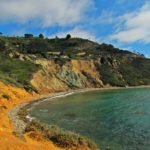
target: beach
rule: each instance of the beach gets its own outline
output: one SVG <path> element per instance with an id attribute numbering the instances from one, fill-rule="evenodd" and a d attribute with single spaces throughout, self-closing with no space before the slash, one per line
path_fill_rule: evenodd
<path id="1" fill-rule="evenodd" d="M 31 107 L 34 105 L 36 105 L 42 102 L 47 101 L 51 101 L 55 100 L 60 97 L 64 97 L 69 95 L 77 93 L 93 91 L 106 90 L 124 89 L 131 88 L 149 88 L 150 86 L 144 86 L 143 84 L 143 86 L 121 87 L 114 87 L 98 88 L 91 88 L 75 90 L 70 90 L 66 92 L 60 92 L 51 94 L 46 96 L 42 96 L 37 99 L 30 100 L 29 102 L 25 102 L 18 105 L 14 107 L 9 111 L 8 115 L 10 119 L 13 124 L 14 128 L 14 132 L 21 134 L 24 133 L 25 128 L 27 123 L 31 121 L 33 119 L 28 115 L 28 111 L 33 108 Z"/>

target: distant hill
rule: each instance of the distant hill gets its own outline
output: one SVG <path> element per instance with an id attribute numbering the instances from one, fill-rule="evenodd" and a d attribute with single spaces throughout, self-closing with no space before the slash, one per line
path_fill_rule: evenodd
<path id="1" fill-rule="evenodd" d="M 45 39 L 41 34 L 39 38 L 26 35 L 26 37 L 12 37 L 0 36 L 0 80 L 6 83 L 13 84 L 20 87 L 23 87 L 27 90 L 33 90 L 40 93 L 47 93 L 53 91 L 64 91 L 70 89 L 84 88 L 93 87 L 120 86 L 122 87 L 129 86 L 150 85 L 150 59 L 145 58 L 142 54 L 137 54 L 124 50 L 116 48 L 112 45 L 108 44 L 99 44 L 95 42 L 84 39 L 78 38 L 74 38 L 68 37 L 59 39 L 58 37 L 51 39 Z"/>

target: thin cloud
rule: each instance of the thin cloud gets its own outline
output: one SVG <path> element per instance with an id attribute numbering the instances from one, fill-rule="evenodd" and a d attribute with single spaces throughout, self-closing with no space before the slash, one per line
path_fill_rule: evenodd
<path id="1" fill-rule="evenodd" d="M 114 16 L 113 12 L 107 11 L 102 11 L 100 15 L 95 21 L 94 23 L 101 24 L 110 24 L 114 22 L 114 19 L 116 19 Z"/>
<path id="2" fill-rule="evenodd" d="M 150 43 L 150 3 L 148 2 L 147 2 L 138 10 L 131 13 L 128 13 L 123 16 L 122 15 L 123 24 L 120 25 L 123 26 L 123 29 L 118 32 L 117 32 L 110 36 L 111 41 L 112 40 L 116 40 L 120 42 L 127 42 L 129 43 L 141 41 L 141 42 Z"/>
<path id="3" fill-rule="evenodd" d="M 58 25 L 60 26 L 74 24 L 81 22 L 85 16 L 86 12 L 91 5 L 92 4 L 92 0 L 1 0 L 0 3 L 0 22 L 7 22 L 12 21 L 25 24 L 26 23 L 28 23 L 32 21 L 37 22 L 37 26 L 39 24 L 45 27 L 51 26 L 54 25 Z"/>
<path id="4" fill-rule="evenodd" d="M 83 29 L 78 28 L 74 28 L 74 29 L 64 32 L 59 32 L 54 35 L 49 36 L 51 37 L 55 37 L 56 35 L 61 38 L 66 37 L 67 34 L 71 34 L 72 37 L 75 37 L 87 39 L 94 41 L 96 41 L 96 36 L 91 32 L 87 31 Z"/>

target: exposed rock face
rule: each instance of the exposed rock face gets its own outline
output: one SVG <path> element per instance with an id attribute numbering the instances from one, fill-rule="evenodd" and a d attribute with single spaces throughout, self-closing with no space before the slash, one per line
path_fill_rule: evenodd
<path id="1" fill-rule="evenodd" d="M 80 76 L 81 75 L 77 73 L 72 71 L 73 70 L 69 70 L 66 68 L 61 68 L 59 72 L 58 71 L 57 76 L 61 79 L 62 79 L 69 85 L 75 87 L 81 88 L 85 87 L 85 83 L 84 82 Z"/>
<path id="2" fill-rule="evenodd" d="M 65 91 L 71 89 L 81 88 L 96 87 L 101 87 L 103 86 L 103 82 L 100 79 L 100 75 L 98 71 L 96 69 L 96 65 L 95 67 L 94 61 L 80 60 L 72 60 L 68 62 L 62 66 L 58 64 L 57 65 L 54 61 L 50 60 L 42 59 L 44 60 L 37 60 L 36 62 L 37 64 L 41 64 L 43 69 L 39 71 L 33 75 L 33 79 L 31 81 L 32 85 L 41 93 L 45 93 L 61 91 Z"/>
<path id="3" fill-rule="evenodd" d="M 24 149 L 32 150 L 45 149 L 59 149 L 51 143 L 42 140 L 43 135 L 37 134 L 36 136 L 38 140 L 34 141 L 26 134 L 26 143 L 25 143 L 12 135 L 13 130 L 7 115 L 8 111 L 15 105 L 26 101 L 38 95 L 32 91 L 38 91 L 39 95 L 55 92 L 66 91 L 71 89 L 94 88 L 100 87 L 121 86 L 128 87 L 126 86 L 150 85 L 150 59 L 144 58 L 143 56 L 119 49 L 107 44 L 100 44 L 87 40 L 77 38 L 65 39 L 45 39 L 33 38 L 7 37 L 3 36 L 0 40 L 0 80 L 7 84 L 0 83 L 0 117 L 2 118 L 0 124 L 0 138 L 0 143 L 1 149 L 13 149 L 17 150 Z M 27 91 L 33 92 L 35 94 L 28 93 Z M 14 84 L 14 86 L 7 85 L 8 84 Z"/>
<path id="4" fill-rule="evenodd" d="M 95 59 L 72 59 L 62 63 L 63 62 L 57 62 L 56 60 L 50 59 L 50 60 L 42 58 L 43 59 L 35 59 L 33 63 L 40 64 L 43 68 L 33 75 L 33 79 L 31 80 L 31 84 L 37 89 L 39 93 L 46 94 L 50 92 L 52 92 L 65 91 L 70 89 L 85 88 L 96 88 L 110 86 L 124 86 L 145 85 L 150 84 L 150 80 L 147 74 L 143 74 L 138 68 L 140 67 L 142 70 L 142 64 L 147 62 L 149 65 L 149 60 L 148 60 L 141 58 L 135 58 L 131 56 L 130 57 L 126 56 L 116 57 L 106 56 L 102 56 Z M 148 64 L 145 68 L 149 68 Z"/>
<path id="5" fill-rule="evenodd" d="M 82 88 L 103 87 L 108 85 L 111 86 L 125 86 L 150 85 L 150 60 L 143 57 L 143 55 L 134 53 L 116 48 L 112 45 L 103 43 L 101 44 L 84 39 L 77 38 L 63 39 L 38 39 L 40 38 L 25 39 L 21 38 L 1 37 L 0 45 L 1 44 L 1 72 L 0 77 L 2 77 L 1 81 L 5 81 L 7 83 L 12 83 L 18 86 L 25 88 L 26 90 L 37 91 L 41 94 L 46 94 L 50 92 L 54 92 L 65 91 L 71 89 Z M 7 63 L 3 63 L 3 60 L 7 61 Z M 21 75 L 18 70 L 22 71 Z"/>

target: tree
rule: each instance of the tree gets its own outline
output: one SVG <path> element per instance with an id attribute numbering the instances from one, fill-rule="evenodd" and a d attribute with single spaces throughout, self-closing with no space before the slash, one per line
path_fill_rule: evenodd
<path id="1" fill-rule="evenodd" d="M 24 34 L 24 37 L 27 38 L 32 38 L 34 36 L 31 34 Z"/>
<path id="2" fill-rule="evenodd" d="M 2 34 L 4 33 L 0 32 L 0 36 L 4 35 Z"/>
<path id="3" fill-rule="evenodd" d="M 41 54 L 46 53 L 47 49 L 48 51 L 49 46 L 48 42 L 45 40 L 44 40 L 37 38 L 33 39 L 35 38 L 31 39 L 27 46 L 26 47 L 27 53 L 34 54 L 38 53 Z"/>
<path id="4" fill-rule="evenodd" d="M 6 45 L 6 41 L 5 40 L 0 38 L 0 49 L 5 49 Z"/>
<path id="5" fill-rule="evenodd" d="M 43 34 L 39 34 L 39 38 L 44 39 L 44 35 Z"/>
<path id="6" fill-rule="evenodd" d="M 59 39 L 56 35 L 55 40 L 56 43 Z"/>
<path id="7" fill-rule="evenodd" d="M 141 57 L 145 58 L 145 55 L 144 54 L 140 54 Z"/>
<path id="8" fill-rule="evenodd" d="M 69 34 L 67 34 L 66 37 L 67 40 L 71 39 L 71 35 Z"/>

